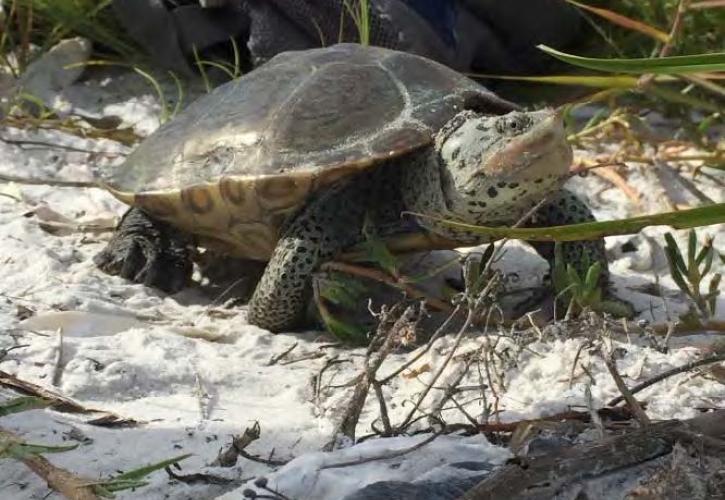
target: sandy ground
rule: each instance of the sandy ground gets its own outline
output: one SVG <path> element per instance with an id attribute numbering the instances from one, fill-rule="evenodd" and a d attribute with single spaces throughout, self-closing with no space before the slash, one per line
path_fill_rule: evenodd
<path id="1" fill-rule="evenodd" d="M 472 460 L 496 466 L 511 455 L 506 449 L 488 443 L 484 437 L 442 436 L 414 452 L 395 458 L 353 466 L 320 470 L 321 466 L 406 448 L 425 439 L 427 435 L 373 440 L 332 453 L 320 453 L 353 391 L 350 383 L 359 372 L 365 350 L 336 345 L 320 331 L 274 335 L 245 323 L 245 308 L 221 309 L 198 286 L 170 296 L 102 274 L 93 265 L 91 257 L 103 247 L 110 233 L 96 234 L 42 224 L 48 221 L 108 224 L 123 213 L 124 207 L 103 190 L 1 183 L 0 188 L 0 349 L 24 344 L 0 359 L 0 370 L 51 389 L 83 404 L 145 422 L 137 427 L 117 429 L 87 425 L 87 417 L 38 409 L 1 418 L 1 425 L 32 443 L 55 444 L 79 443 L 78 449 L 49 456 L 54 463 L 94 480 L 149 463 L 190 452 L 179 473 L 207 472 L 235 480 L 227 485 L 188 484 L 170 479 L 163 470 L 150 476 L 150 484 L 139 491 L 119 493 L 118 498 L 241 498 L 255 476 L 267 476 L 271 485 L 292 499 L 338 499 L 366 484 L 385 479 L 409 480 L 447 477 L 447 464 Z M 600 359 L 583 352 L 579 361 L 587 366 L 592 378 L 577 370 L 570 382 L 571 367 L 585 338 L 569 338 L 565 330 L 529 344 L 517 361 L 502 369 L 506 387 L 498 402 L 501 421 L 531 418 L 586 405 L 586 390 L 590 389 L 594 406 L 600 406 L 619 393 Z M 638 235 L 606 239 L 618 296 L 634 303 L 640 319 L 655 322 L 676 318 L 687 309 L 687 302 L 670 278 L 662 249 L 664 228 L 654 227 Z M 5 127 L 1 135 L 6 139 L 38 141 L 100 152 L 91 154 L 38 144 L 0 144 L 0 173 L 89 181 L 95 168 L 120 162 L 129 148 L 112 141 L 83 139 L 56 131 L 28 131 Z M 157 127 L 160 108 L 145 82 L 134 74 L 76 83 L 56 96 L 58 106 L 94 117 L 115 116 L 143 137 Z M 638 207 L 617 188 L 594 176 L 571 180 L 571 187 L 588 198 L 599 218 L 606 219 L 669 210 L 668 201 L 696 205 L 702 203 L 665 167 L 632 163 L 629 182 L 644 195 Z M 725 393 L 722 377 L 688 373 L 668 379 L 639 394 L 653 419 L 693 416 L 699 408 L 724 407 Z M 612 340 L 622 351 L 618 366 L 630 386 L 662 371 L 703 356 L 717 340 L 714 334 L 677 338 L 666 355 L 639 338 Z M 400 423 L 453 345 L 453 337 L 443 337 L 413 367 L 418 376 L 397 376 L 385 390 L 391 421 Z M 262 436 L 247 449 L 250 453 L 281 460 L 296 459 L 280 469 L 241 458 L 232 468 L 210 467 L 220 449 L 257 420 Z M 48 499 L 48 487 L 19 463 L 3 459 L 0 468 L 0 498 Z M 500 266 L 522 277 L 523 284 L 539 281 L 545 264 L 523 245 L 513 245 Z M 493 331 L 489 336 L 464 337 L 458 353 L 470 352 L 497 338 L 500 352 L 515 350 L 514 340 Z M 722 184 L 682 173 L 713 201 L 725 201 Z M 369 398 L 358 427 L 358 437 L 368 434 L 379 413 L 376 400 Z M 384 363 L 381 373 L 390 373 L 416 352 L 397 352 Z M 476 418 L 483 412 L 477 390 L 460 399 Z M 698 232 L 715 236 L 721 254 L 725 249 L 725 227 L 713 225 Z M 455 379 L 460 362 L 447 367 L 437 388 Z M 448 421 L 466 421 L 455 408 L 442 413 Z M 442 391 L 435 389 L 422 408 L 433 408 Z M 462 385 L 479 385 L 477 372 L 463 379 Z M 338 361 L 324 371 L 316 393 L 314 379 L 331 360 Z M 725 318 L 725 297 L 719 298 L 719 319 Z M 280 363 L 269 361 L 297 345 Z M 9 390 L 1 390 L 3 400 L 15 396 Z"/>

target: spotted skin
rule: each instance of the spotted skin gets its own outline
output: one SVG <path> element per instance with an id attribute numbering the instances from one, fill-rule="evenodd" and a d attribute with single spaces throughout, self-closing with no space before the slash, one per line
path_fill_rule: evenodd
<path id="1" fill-rule="evenodd" d="M 537 210 L 524 226 L 529 227 L 541 227 L 591 222 L 596 220 L 591 211 L 581 199 L 566 189 L 563 189 L 551 197 L 550 201 Z M 587 270 L 587 263 L 590 265 L 596 262 L 602 263 L 602 271 L 600 275 L 600 282 L 603 286 L 608 284 L 609 275 L 603 239 L 561 242 L 562 255 L 565 261 L 571 264 L 580 275 L 584 275 Z M 554 242 L 528 242 L 541 256 L 549 262 L 551 269 L 554 265 Z"/>
<path id="2" fill-rule="evenodd" d="M 363 173 L 328 190 L 316 197 L 298 214 L 284 231 L 249 304 L 247 319 L 251 323 L 271 331 L 281 331 L 301 325 L 310 295 L 311 276 L 321 263 L 332 258 L 336 253 L 360 240 L 362 227 L 374 188 L 379 177 L 369 173 Z"/>

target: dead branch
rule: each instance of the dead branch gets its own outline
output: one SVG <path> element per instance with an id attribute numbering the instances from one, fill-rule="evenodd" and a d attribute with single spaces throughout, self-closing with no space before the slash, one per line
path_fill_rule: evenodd
<path id="1" fill-rule="evenodd" d="M 78 476 L 62 468 L 55 466 L 44 457 L 37 454 L 29 454 L 18 459 L 22 463 L 45 481 L 50 488 L 59 493 L 70 500 L 98 500 L 98 497 L 92 487 L 87 484 L 92 481 Z M 24 442 L 18 436 L 4 429 L 0 428 L 0 440 L 17 443 Z"/>
<path id="2" fill-rule="evenodd" d="M 237 457 L 240 456 L 249 460 L 272 466 L 280 466 L 285 464 L 290 460 L 278 460 L 266 459 L 246 452 L 246 448 L 260 437 L 261 433 L 259 422 L 255 422 L 251 427 L 246 428 L 242 434 L 233 436 L 230 445 L 225 449 L 220 451 L 216 459 L 212 462 L 211 466 L 231 467 L 235 465 L 237 461 Z"/>
<path id="3" fill-rule="evenodd" d="M 177 474 L 168 466 L 164 468 L 164 469 L 169 477 L 175 480 L 177 480 L 186 484 L 205 484 L 226 485 L 235 482 L 235 479 L 227 478 L 206 473 Z"/>
<path id="4" fill-rule="evenodd" d="M 453 346 L 448 354 L 433 376 L 430 382 L 423 391 L 414 405 L 401 424 L 396 428 L 396 432 L 404 431 L 411 422 L 415 414 L 435 383 L 440 377 L 452 358 L 460 344 L 464 335 L 473 321 L 474 317 L 476 313 L 474 308 L 469 308 L 467 316 L 465 321 L 454 339 Z"/>
<path id="5" fill-rule="evenodd" d="M 529 419 L 503 423 L 490 423 L 477 425 L 477 431 L 485 433 L 501 433 L 514 432 L 516 428 L 522 425 L 533 424 L 541 422 L 551 422 L 572 421 L 591 422 L 591 415 L 589 411 L 573 411 L 573 410 L 533 419 Z M 596 414 L 601 418 L 612 418 L 616 420 L 629 420 L 632 416 L 628 409 L 624 408 L 617 408 L 618 412 L 613 409 L 601 409 Z"/>
<path id="6" fill-rule="evenodd" d="M 643 390 L 665 379 L 678 374 L 689 371 L 702 366 L 725 361 L 725 354 L 717 354 L 676 367 L 659 374 L 637 385 L 629 390 L 632 395 Z M 624 400 L 623 396 L 621 395 L 614 398 L 606 404 L 608 406 L 615 406 Z"/>
<path id="7" fill-rule="evenodd" d="M 616 362 L 610 355 L 605 355 L 605 363 L 617 386 L 622 396 L 626 401 L 631 411 L 642 426 L 646 426 L 650 424 L 650 419 L 636 400 L 626 385 L 618 371 L 616 366 Z"/>
<path id="8" fill-rule="evenodd" d="M 16 391 L 25 395 L 34 396 L 48 401 L 51 408 L 56 411 L 64 413 L 69 413 L 97 415 L 97 417 L 85 423 L 89 424 L 108 427 L 126 427 L 139 425 L 141 422 L 129 418 L 125 418 L 111 412 L 85 407 L 73 400 L 37 385 L 20 379 L 6 372 L 0 370 L 0 387 L 5 387 Z"/>
<path id="9" fill-rule="evenodd" d="M 641 198 L 641 194 L 627 182 L 625 178 L 612 166 L 609 166 L 605 168 L 593 169 L 593 173 L 603 179 L 608 181 L 623 192 L 635 205 L 639 205 Z"/>
<path id="10" fill-rule="evenodd" d="M 452 400 L 465 376 L 467 375 L 473 363 L 478 357 L 483 347 L 476 351 L 467 353 L 463 355 L 465 358 L 462 366 L 457 366 L 455 371 L 450 378 L 450 382 L 439 388 L 444 391 L 439 400 L 431 409 L 430 413 L 434 415 L 440 415 L 449 399 Z M 459 408 L 464 415 L 467 413 L 461 408 Z M 454 401 L 454 405 L 458 406 L 457 402 Z"/>
<path id="11" fill-rule="evenodd" d="M 660 58 L 668 56 L 672 50 L 675 41 L 681 32 L 682 22 L 685 14 L 689 8 L 691 0 L 680 0 L 676 9 L 670 31 L 667 39 L 660 49 L 657 55 Z M 639 78 L 638 87 L 643 88 L 649 85 L 653 81 L 655 74 L 644 74 Z"/>
<path id="12" fill-rule="evenodd" d="M 425 348 L 421 350 L 414 357 L 386 376 L 379 380 L 379 384 L 385 384 L 397 376 L 417 361 L 431 349 L 434 343 L 442 334 L 446 332 L 448 327 L 452 321 L 457 316 L 461 309 L 461 305 L 457 305 L 456 307 L 431 337 L 426 344 Z"/>
<path id="13" fill-rule="evenodd" d="M 674 420 L 660 422 L 611 438 L 592 443 L 576 445 L 554 453 L 528 458 L 518 458 L 494 472 L 462 496 L 460 500 L 491 500 L 503 498 L 514 500 L 552 498 L 568 487 L 647 462 L 670 453 L 684 431 L 694 429 L 712 439 L 725 432 L 725 409 L 684 421 Z M 715 435 L 706 434 L 702 431 L 715 433 Z"/>
<path id="14" fill-rule="evenodd" d="M 268 360 L 267 366 L 271 366 L 278 363 L 278 362 L 284 358 L 294 350 L 298 345 L 298 343 L 294 342 L 290 347 L 281 353 L 272 357 L 269 361 Z"/>
<path id="15" fill-rule="evenodd" d="M 336 427 L 331 440 L 323 447 L 323 451 L 331 451 L 334 447 L 339 433 L 354 440 L 356 427 L 368 394 L 370 386 L 375 378 L 378 370 L 393 348 L 393 340 L 400 336 L 401 331 L 416 324 L 420 317 L 421 311 L 420 305 L 410 305 L 396 318 L 398 307 L 394 307 L 389 313 L 383 312 L 376 334 L 370 343 L 366 356 L 363 369 L 349 402 L 346 406 L 347 410 Z"/>
<path id="16" fill-rule="evenodd" d="M 383 425 L 383 435 L 387 436 L 391 436 L 393 432 L 388 413 L 384 395 L 382 388 L 382 384 L 376 380 L 372 380 L 371 382 L 378 400 L 380 411 L 380 418 Z"/>

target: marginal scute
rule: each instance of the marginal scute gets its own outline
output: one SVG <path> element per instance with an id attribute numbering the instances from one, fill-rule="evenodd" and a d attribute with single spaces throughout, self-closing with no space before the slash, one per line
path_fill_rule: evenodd
<path id="1" fill-rule="evenodd" d="M 310 175 L 281 175 L 263 176 L 255 181 L 255 189 L 258 202 L 263 208 L 275 211 L 293 208 L 300 206 L 309 193 L 312 179 Z"/>
<path id="2" fill-rule="evenodd" d="M 364 156 L 354 160 L 344 161 L 338 164 L 333 168 L 322 169 L 316 177 L 314 181 L 314 188 L 319 189 L 337 182 L 342 179 L 348 178 L 357 173 L 366 170 L 375 164 L 376 158 L 367 151 Z"/>
<path id="3" fill-rule="evenodd" d="M 137 193 L 134 197 L 134 205 L 135 205 L 151 214 L 161 218 L 170 218 L 176 216 L 178 211 L 176 206 L 170 199 L 170 194 L 142 193 Z"/>
<path id="4" fill-rule="evenodd" d="M 222 177 L 219 181 L 219 190 L 221 195 L 224 200 L 234 205 L 240 206 L 244 205 L 247 195 L 247 191 L 243 183 L 236 179 L 228 177 Z"/>
<path id="5" fill-rule="evenodd" d="M 193 213 L 202 215 L 211 211 L 214 207 L 214 202 L 208 186 L 193 186 L 181 190 L 181 198 L 183 205 L 193 212 Z"/>
<path id="6" fill-rule="evenodd" d="M 370 146 L 373 153 L 377 155 L 394 157 L 398 155 L 402 152 L 406 152 L 420 148 L 432 142 L 432 137 L 430 131 L 423 131 L 412 126 L 410 127 L 390 129 L 385 131 L 374 140 Z"/>

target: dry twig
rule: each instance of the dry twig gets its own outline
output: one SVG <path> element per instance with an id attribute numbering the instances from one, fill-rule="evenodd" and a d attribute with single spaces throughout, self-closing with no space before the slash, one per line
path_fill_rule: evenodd
<path id="1" fill-rule="evenodd" d="M 54 465 L 41 455 L 35 454 L 29 454 L 19 459 L 22 463 L 45 481 L 50 488 L 64 496 L 69 500 L 98 500 L 98 497 L 92 487 L 87 484 L 92 481 L 78 476 L 66 470 Z M 0 441 L 22 443 L 21 439 L 9 431 L 0 428 Z"/>
<path id="2" fill-rule="evenodd" d="M 125 418 L 110 412 L 91 408 L 87 408 L 69 398 L 53 392 L 40 386 L 20 379 L 6 372 L 0 370 L 0 386 L 15 390 L 23 394 L 38 397 L 49 402 L 52 409 L 59 412 L 98 415 L 98 417 L 86 422 L 87 424 L 111 427 L 132 426 L 137 426 L 140 422 L 133 419 Z"/>
<path id="3" fill-rule="evenodd" d="M 626 401 L 631 411 L 642 426 L 648 426 L 651 422 L 649 418 L 634 397 L 631 392 L 627 387 L 617 369 L 615 360 L 610 356 L 605 356 L 605 363 L 623 397 Z"/>
<path id="4" fill-rule="evenodd" d="M 252 426 L 247 428 L 241 435 L 233 436 L 231 444 L 225 449 L 220 451 L 212 466 L 231 467 L 235 465 L 237 461 L 237 457 L 241 456 L 249 460 L 272 466 L 281 466 L 286 464 L 290 460 L 275 460 L 262 458 L 258 456 L 249 454 L 246 449 L 249 445 L 260 437 L 261 433 L 259 422 L 255 422 Z"/>
<path id="5" fill-rule="evenodd" d="M 684 421 L 675 420 L 660 422 L 611 438 L 597 442 L 581 444 L 552 453 L 531 457 L 526 457 L 510 462 L 488 476 L 463 496 L 460 500 L 496 500 L 502 498 L 517 500 L 540 498 L 553 498 L 575 485 L 579 487 L 586 482 L 642 464 L 671 453 L 674 445 L 681 440 L 684 432 L 689 432 L 687 438 L 696 442 L 702 437 L 697 434 L 716 439 L 725 433 L 725 409 Z M 705 446 L 711 440 L 700 440 Z"/>
<path id="6" fill-rule="evenodd" d="M 725 361 L 725 354 L 718 354 L 694 361 L 693 361 L 681 366 L 673 368 L 657 375 L 637 385 L 629 390 L 632 395 L 643 390 L 665 379 L 678 374 L 689 371 L 702 366 Z M 615 406 L 624 400 L 624 397 L 621 395 L 614 398 L 607 403 L 607 406 Z"/>
<path id="7" fill-rule="evenodd" d="M 355 436 L 355 430 L 369 391 L 370 386 L 375 379 L 376 373 L 393 348 L 393 340 L 398 337 L 403 329 L 408 328 L 417 322 L 421 312 L 419 306 L 409 306 L 396 318 L 398 308 L 394 307 L 389 313 L 383 312 L 376 334 L 370 343 L 365 360 L 363 369 L 349 402 L 346 406 L 346 411 L 336 428 L 330 441 L 323 448 L 324 452 L 334 449 L 337 440 L 337 436 L 341 434 L 353 440 Z"/>

